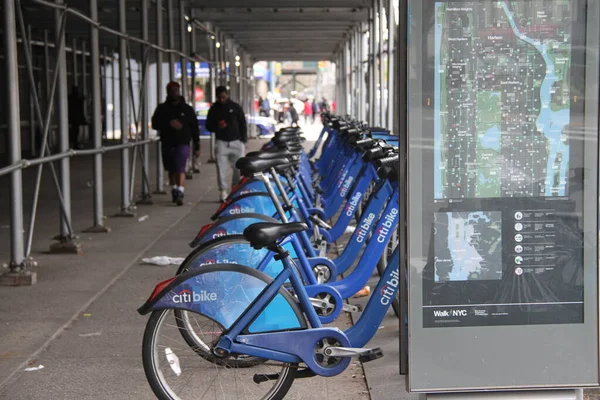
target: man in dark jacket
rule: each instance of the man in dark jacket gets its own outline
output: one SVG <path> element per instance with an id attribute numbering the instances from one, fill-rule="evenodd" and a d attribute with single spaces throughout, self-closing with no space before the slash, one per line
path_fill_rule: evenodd
<path id="1" fill-rule="evenodd" d="M 218 183 L 221 201 L 225 201 L 229 194 L 230 190 L 227 181 L 227 176 L 230 170 L 232 171 L 232 186 L 238 185 L 240 178 L 239 171 L 234 167 L 237 160 L 245 155 L 245 145 L 247 142 L 247 125 L 244 112 L 240 105 L 229 99 L 229 93 L 225 87 L 221 86 L 216 89 L 217 101 L 211 107 L 208 113 L 206 121 L 206 129 L 210 132 L 215 133 L 215 149 Z"/>
<path id="2" fill-rule="evenodd" d="M 167 86 L 167 100 L 158 106 L 152 118 L 153 129 L 159 131 L 162 145 L 162 156 L 164 168 L 169 171 L 169 177 L 172 188 L 172 201 L 183 206 L 185 176 L 187 162 L 190 152 L 190 140 L 194 142 L 194 152 L 198 157 L 200 148 L 199 137 L 199 128 L 194 110 L 191 106 L 186 104 L 180 92 L 180 85 L 176 82 L 170 82 Z"/>

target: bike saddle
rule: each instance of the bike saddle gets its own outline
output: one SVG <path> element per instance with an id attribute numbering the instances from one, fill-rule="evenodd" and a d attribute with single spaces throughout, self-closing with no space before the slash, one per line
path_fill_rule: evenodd
<path id="1" fill-rule="evenodd" d="M 251 157 L 243 157 L 238 160 L 235 165 L 237 169 L 239 169 L 242 174 L 247 177 L 252 177 L 256 173 L 267 171 L 268 169 L 273 168 L 277 166 L 289 164 L 289 159 L 281 157 L 272 159 L 262 159 Z"/>
<path id="2" fill-rule="evenodd" d="M 274 247 L 279 240 L 284 238 L 289 235 L 307 230 L 308 228 L 307 224 L 302 222 L 284 223 L 256 223 L 249 226 L 244 230 L 243 234 L 246 240 L 248 240 L 253 248 L 257 250 L 267 247 Z"/>
<path id="3" fill-rule="evenodd" d="M 278 130 L 276 134 L 280 133 L 289 132 L 299 132 L 300 130 L 300 128 L 294 127 L 286 127 L 279 130 Z"/>
<path id="4" fill-rule="evenodd" d="M 283 157 L 289 157 L 301 155 L 301 151 L 290 151 L 288 148 L 284 149 L 274 148 L 276 149 L 271 149 L 263 151 L 257 151 L 251 152 L 246 154 L 246 157 L 250 157 L 264 159 L 269 159 Z"/>

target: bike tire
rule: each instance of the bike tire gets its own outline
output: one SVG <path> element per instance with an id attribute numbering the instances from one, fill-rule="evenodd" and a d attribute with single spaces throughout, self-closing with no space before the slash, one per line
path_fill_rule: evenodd
<path id="1" fill-rule="evenodd" d="M 188 271 L 191 263 L 195 260 L 198 255 L 211 249 L 222 245 L 242 242 L 249 243 L 242 235 L 231 235 L 223 237 L 216 238 L 197 247 L 188 255 L 177 270 L 176 275 L 179 275 Z M 189 320 L 188 311 L 179 310 L 175 310 L 176 322 L 180 333 L 186 343 L 192 347 L 201 347 L 198 343 L 197 335 L 190 333 L 189 328 L 185 322 Z M 266 360 L 256 357 L 250 357 L 238 359 L 234 366 L 241 368 L 245 368 L 254 366 L 265 362 Z M 208 361 L 215 362 L 215 357 L 211 354 L 202 352 L 198 350 L 196 353 Z"/>
<path id="2" fill-rule="evenodd" d="M 143 366 L 147 380 L 153 392 L 159 400 L 177 400 L 179 396 L 171 394 L 172 391 L 166 382 L 161 378 L 162 374 L 156 363 L 155 344 L 160 324 L 170 309 L 153 311 L 147 323 L 143 338 L 142 351 Z M 298 364 L 285 364 L 280 377 L 270 391 L 259 400 L 283 400 L 295 380 Z"/>

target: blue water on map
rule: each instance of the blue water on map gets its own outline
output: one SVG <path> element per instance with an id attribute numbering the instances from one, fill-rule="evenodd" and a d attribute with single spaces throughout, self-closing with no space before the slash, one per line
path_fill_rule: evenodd
<path id="1" fill-rule="evenodd" d="M 506 3 L 503 1 L 502 6 L 506 14 L 510 24 L 516 36 L 535 47 L 540 52 L 544 59 L 546 66 L 546 74 L 540 89 L 541 111 L 536 121 L 537 129 L 543 133 L 550 143 L 547 166 L 545 192 L 546 196 L 551 196 L 553 187 L 554 177 L 554 171 L 553 167 L 558 153 L 562 153 L 562 160 L 560 165 L 558 195 L 562 196 L 566 195 L 566 184 L 567 170 L 569 158 L 569 148 L 567 144 L 561 140 L 561 136 L 563 128 L 570 123 L 570 109 L 564 109 L 557 111 L 550 110 L 551 92 L 552 86 L 559 79 L 555 74 L 555 68 L 553 63 L 547 54 L 547 46 L 522 34 L 517 27 Z"/>
<path id="2" fill-rule="evenodd" d="M 501 132 L 498 125 L 494 125 L 494 126 L 488 129 L 483 135 L 480 139 L 480 144 L 482 147 L 492 149 L 496 151 L 500 151 L 501 145 L 501 139 L 500 141 Z"/>

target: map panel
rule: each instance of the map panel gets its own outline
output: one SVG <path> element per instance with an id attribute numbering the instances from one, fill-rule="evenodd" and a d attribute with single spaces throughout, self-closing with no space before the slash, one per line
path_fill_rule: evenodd
<path id="1" fill-rule="evenodd" d="M 568 196 L 567 180 L 569 173 L 569 144 L 565 132 L 570 122 L 571 10 L 569 0 L 545 1 L 532 1 L 490 2 L 435 2 L 434 98 L 434 198 L 441 199 Z"/>
<path id="2" fill-rule="evenodd" d="M 443 212 L 435 213 L 434 234 L 435 257 L 434 262 L 435 282 L 481 280 L 498 280 L 502 278 L 502 251 L 501 212 Z"/>

